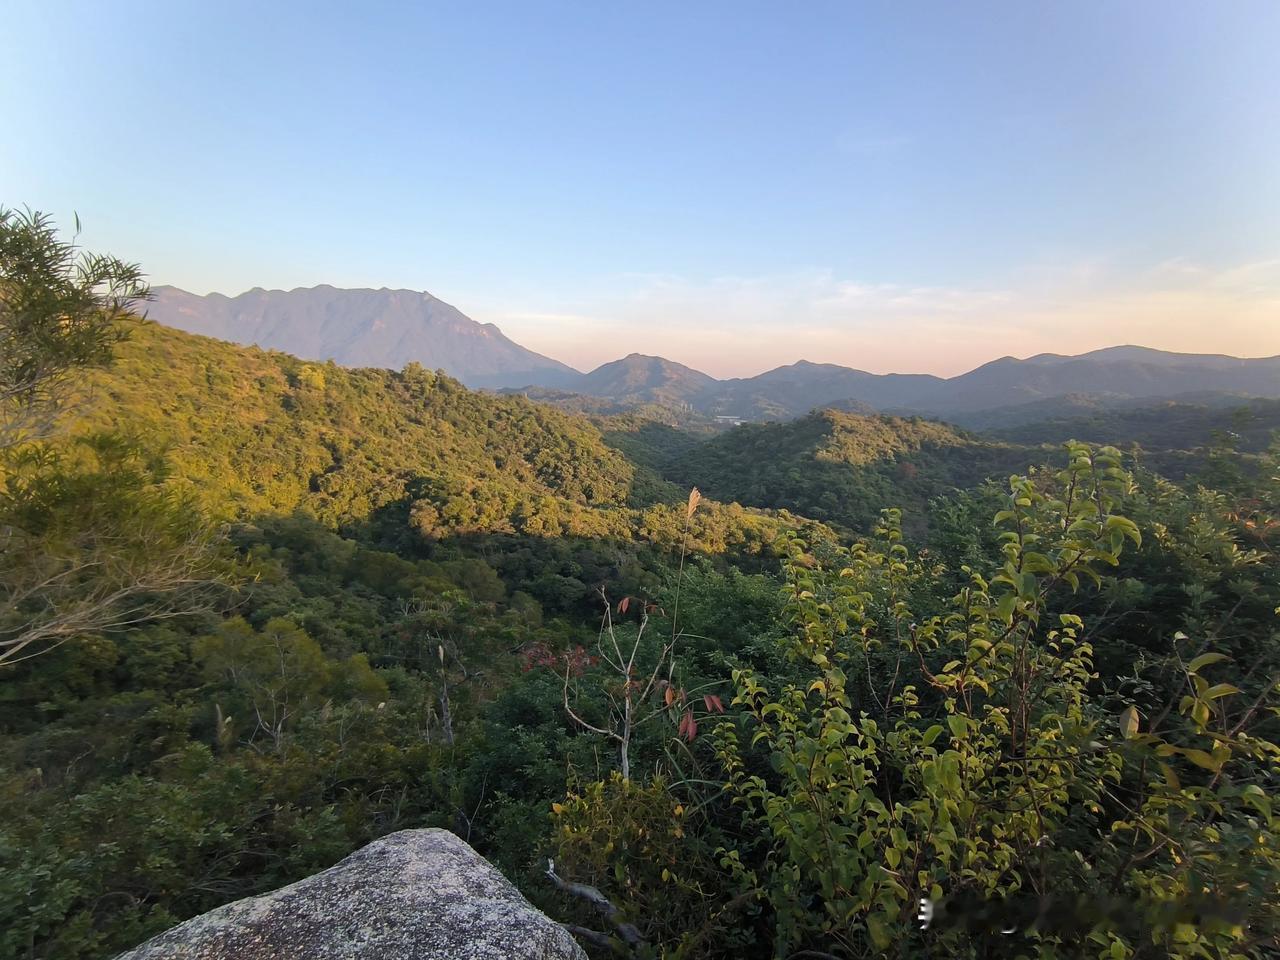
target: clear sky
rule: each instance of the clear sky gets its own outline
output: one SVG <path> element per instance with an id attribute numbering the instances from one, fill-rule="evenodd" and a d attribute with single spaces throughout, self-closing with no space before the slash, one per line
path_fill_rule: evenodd
<path id="1" fill-rule="evenodd" d="M 1081 351 L 1120 342 L 1257 356 L 1280 353 L 1280 2 L 1273 0 L 939 3 L 484 3 L 92 2 L 6 0 L 0 7 L 0 202 L 82 219 L 84 244 L 142 262 L 154 281 L 201 292 L 327 284 L 426 289 L 529 346 L 584 368 L 631 351 L 661 354 L 720 375 L 750 374 L 803 357 L 871 369 L 955 373 L 998 355 Z"/>

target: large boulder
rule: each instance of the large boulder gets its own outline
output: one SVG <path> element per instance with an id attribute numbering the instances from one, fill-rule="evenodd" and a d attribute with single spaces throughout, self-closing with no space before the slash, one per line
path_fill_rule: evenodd
<path id="1" fill-rule="evenodd" d="M 274 892 L 230 903 L 180 924 L 121 956 L 120 960 L 332 960 L 439 960 L 528 958 L 532 960 L 587 960 L 584 952 L 566 930 L 530 905 L 511 883 L 458 837 L 442 829 L 400 831 L 369 844 L 329 869 Z"/>

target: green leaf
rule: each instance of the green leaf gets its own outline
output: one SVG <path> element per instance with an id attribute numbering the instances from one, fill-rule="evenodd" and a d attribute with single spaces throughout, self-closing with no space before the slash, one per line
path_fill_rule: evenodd
<path id="1" fill-rule="evenodd" d="M 1192 674 L 1196 673 L 1205 666 L 1229 659 L 1225 654 L 1214 652 L 1209 652 L 1200 655 L 1191 661 L 1187 668 L 1188 672 Z"/>
<path id="2" fill-rule="evenodd" d="M 1197 749 L 1186 749 L 1181 752 L 1194 764 L 1215 773 L 1219 772 L 1221 768 L 1221 762 L 1205 751 Z"/>
<path id="3" fill-rule="evenodd" d="M 892 937 L 885 923 L 879 916 L 872 915 L 867 917 L 868 932 L 875 947 L 880 950 L 887 949 L 892 942 Z"/>
<path id="4" fill-rule="evenodd" d="M 1212 686 L 1205 690 L 1202 695 L 1205 700 L 1212 700 L 1225 696 L 1242 692 L 1239 688 L 1229 683 L 1220 683 Z"/>

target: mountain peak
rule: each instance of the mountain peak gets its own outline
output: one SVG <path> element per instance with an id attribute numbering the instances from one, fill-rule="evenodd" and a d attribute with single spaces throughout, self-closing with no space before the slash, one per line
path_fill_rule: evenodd
<path id="1" fill-rule="evenodd" d="M 306 359 L 332 359 L 344 365 L 398 368 L 411 361 L 444 371 L 473 387 L 536 386 L 561 386 L 580 375 L 573 368 L 513 343 L 493 324 L 479 324 L 427 292 L 384 288 L 341 289 L 322 284 L 285 291 L 255 288 L 237 296 L 210 295 L 203 297 L 171 287 L 157 287 L 147 314 L 155 321 L 190 332 L 292 353 Z"/>

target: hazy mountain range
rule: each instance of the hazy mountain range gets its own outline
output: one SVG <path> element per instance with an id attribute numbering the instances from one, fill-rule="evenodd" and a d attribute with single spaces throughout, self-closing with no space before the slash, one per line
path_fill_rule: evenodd
<path id="1" fill-rule="evenodd" d="M 839 365 L 802 361 L 747 378 L 719 379 L 665 358 L 633 354 L 584 373 L 516 344 L 492 324 L 481 324 L 427 293 L 402 290 L 340 289 L 325 285 L 288 291 L 254 289 L 235 297 L 194 295 L 173 287 L 158 287 L 148 313 L 156 321 L 187 331 L 345 365 L 399 368 L 411 360 L 446 372 L 472 387 L 517 389 L 552 400 L 570 392 L 623 404 L 658 404 L 689 409 L 700 414 L 758 420 L 796 418 L 817 407 L 916 413 L 976 424 L 988 421 L 990 411 L 1000 410 L 1005 423 L 1054 415 L 1059 411 L 1193 395 L 1202 403 L 1233 397 L 1280 397 L 1280 357 L 1255 359 L 1171 353 L 1138 346 L 1118 346 L 1075 356 L 1044 354 L 1025 359 L 1002 357 L 952 379 L 920 374 L 873 374 Z"/>

